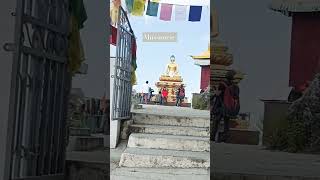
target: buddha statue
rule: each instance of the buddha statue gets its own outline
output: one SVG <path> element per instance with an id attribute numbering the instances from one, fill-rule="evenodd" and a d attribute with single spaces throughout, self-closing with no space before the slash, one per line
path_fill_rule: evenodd
<path id="1" fill-rule="evenodd" d="M 167 64 L 165 75 L 171 77 L 175 77 L 179 76 L 178 67 L 178 66 L 175 61 L 175 57 L 172 55 L 170 58 L 170 62 L 171 63 Z"/>

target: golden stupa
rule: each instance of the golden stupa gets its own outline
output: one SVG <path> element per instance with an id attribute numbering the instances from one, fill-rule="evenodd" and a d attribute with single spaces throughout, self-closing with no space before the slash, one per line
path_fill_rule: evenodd
<path id="1" fill-rule="evenodd" d="M 238 83 L 243 79 L 244 75 L 242 72 L 236 71 L 230 68 L 230 65 L 234 64 L 233 63 L 233 55 L 228 51 L 228 47 L 220 40 L 218 38 L 219 33 L 218 22 L 218 18 L 216 10 L 214 8 L 213 13 L 211 20 L 211 42 L 210 51 L 212 51 L 212 53 L 210 59 L 210 64 L 211 74 L 210 81 L 213 86 L 214 86 L 218 85 L 221 80 L 226 80 L 226 76 L 227 72 L 232 70 L 236 72 L 235 79 L 234 78 L 235 83 Z"/>
<path id="2" fill-rule="evenodd" d="M 165 73 L 160 76 L 159 80 L 161 80 L 156 83 L 156 87 L 158 88 L 158 92 L 161 91 L 162 88 L 166 87 L 168 91 L 168 95 L 167 102 L 175 102 L 176 100 L 176 90 L 182 85 L 186 86 L 185 85 L 182 78 L 179 74 L 178 68 L 178 64 L 175 61 L 175 57 L 172 55 L 170 58 L 170 63 L 167 64 L 166 68 Z"/>

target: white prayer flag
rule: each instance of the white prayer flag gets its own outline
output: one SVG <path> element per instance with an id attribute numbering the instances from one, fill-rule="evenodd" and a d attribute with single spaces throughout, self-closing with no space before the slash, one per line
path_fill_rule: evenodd
<path id="1" fill-rule="evenodd" d="M 187 10 L 187 6 L 181 5 L 176 5 L 175 8 L 175 20 L 178 21 L 184 21 L 186 20 Z"/>

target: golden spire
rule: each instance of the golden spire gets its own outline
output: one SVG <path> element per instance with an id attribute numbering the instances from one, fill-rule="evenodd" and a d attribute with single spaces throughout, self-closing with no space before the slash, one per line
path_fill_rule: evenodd
<path id="1" fill-rule="evenodd" d="M 212 33 L 211 31 L 213 38 L 214 38 L 218 36 L 219 34 L 218 18 L 218 14 L 215 8 L 214 7 L 212 12 L 211 19 L 211 27 Z"/>

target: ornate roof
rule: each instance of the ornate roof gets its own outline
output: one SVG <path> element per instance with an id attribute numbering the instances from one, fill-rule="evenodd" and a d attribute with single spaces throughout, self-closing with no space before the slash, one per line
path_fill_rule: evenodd
<path id="1" fill-rule="evenodd" d="M 204 60 L 209 60 L 210 58 L 210 43 L 207 50 L 207 51 L 204 52 L 199 55 L 195 56 L 190 56 L 194 59 L 197 60 L 206 59 Z"/>
<path id="2" fill-rule="evenodd" d="M 275 11 L 278 11 L 284 14 L 284 15 L 291 16 L 291 13 L 298 12 L 319 12 L 320 10 L 320 0 L 272 0 L 272 2 L 269 7 L 271 9 Z"/>

